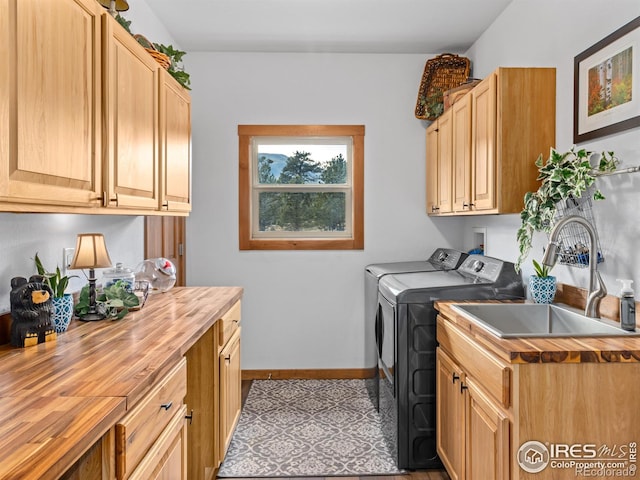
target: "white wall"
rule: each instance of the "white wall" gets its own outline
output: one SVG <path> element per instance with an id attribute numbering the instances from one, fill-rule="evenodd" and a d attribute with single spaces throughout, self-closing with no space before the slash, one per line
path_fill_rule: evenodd
<path id="1" fill-rule="evenodd" d="M 413 116 L 419 82 L 426 60 L 434 55 L 288 54 L 188 53 L 184 60 L 193 82 L 193 173 L 194 207 L 187 223 L 188 285 L 244 285 L 242 368 L 247 369 L 351 368 L 364 367 L 363 303 L 364 267 L 370 263 L 427 257 L 436 246 L 450 245 L 462 247 L 462 232 L 460 219 L 429 219 L 425 212 L 425 125 Z M 365 124 L 365 249 L 361 251 L 238 251 L 238 124 Z"/>
<path id="2" fill-rule="evenodd" d="M 133 269 L 144 258 L 143 217 L 100 215 L 15 214 L 0 214 L 0 249 L 2 260 L 0 264 L 0 312 L 10 311 L 9 298 L 11 278 L 17 276 L 30 276 L 36 272 L 33 260 L 36 251 L 47 269 L 54 269 L 56 265 L 62 265 L 62 249 L 66 247 L 75 247 L 77 233 L 98 232 L 105 234 L 106 244 L 113 262 L 122 262 Z M 130 1 L 130 10 L 122 14 L 131 21 L 134 33 L 142 33 L 156 43 L 175 43 L 165 28 L 157 19 L 143 0 Z M 80 271 L 74 271 L 69 273 L 81 275 L 82 279 L 73 279 L 69 291 L 78 290 L 87 281 Z M 97 274 L 100 279 L 103 270 L 97 270 Z"/>
<path id="3" fill-rule="evenodd" d="M 551 66 L 557 68 L 557 90 L 556 147 L 563 152 L 573 145 L 573 65 L 574 57 L 633 19 L 640 15 L 640 3 L 636 0 L 616 0 L 612 2 L 597 0 L 514 0 L 466 54 L 473 62 L 474 76 L 482 78 L 499 66 Z M 615 278 L 631 278 L 635 280 L 636 290 L 640 292 L 640 255 L 638 242 L 640 219 L 639 201 L 640 173 L 619 175 L 598 180 L 597 184 L 607 198 L 603 201 L 594 203 L 594 213 L 606 261 L 599 266 L 610 294 L 619 295 L 619 286 Z M 487 226 L 488 254 L 515 261 L 518 254 L 516 231 L 521 222 L 518 215 L 465 219 L 467 238 L 471 233 L 471 226 Z M 593 151 L 614 150 L 623 163 L 620 167 L 640 165 L 640 129 L 635 129 L 583 143 L 578 146 Z M 586 270 L 558 266 L 552 271 L 562 282 L 585 287 L 589 284 Z M 547 240 L 546 235 L 537 233 L 530 258 L 542 258 L 542 249 Z M 525 276 L 532 272 L 531 261 L 527 260 L 523 266 Z"/>

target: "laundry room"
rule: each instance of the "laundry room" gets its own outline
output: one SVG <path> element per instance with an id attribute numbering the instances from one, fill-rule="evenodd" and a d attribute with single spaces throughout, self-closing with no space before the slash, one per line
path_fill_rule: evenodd
<path id="1" fill-rule="evenodd" d="M 573 314 L 616 324 L 636 306 L 631 290 L 638 288 L 640 259 L 637 249 L 640 179 L 640 103 L 626 93 L 640 88 L 636 56 L 640 6 L 636 0 L 601 1 L 507 0 L 444 2 L 333 0 L 215 0 L 211 2 L 156 0 L 0 0 L 0 53 L 9 67 L 0 72 L 0 273 L 0 403 L 8 407 L 0 422 L 0 478 L 102 478 L 103 472 L 81 475 L 88 465 L 102 465 L 105 478 L 154 478 L 161 458 L 178 459 L 183 478 L 221 478 L 415 475 L 417 480 L 459 478 L 575 478 L 575 469 L 550 466 L 563 455 L 536 445 L 518 454 L 525 442 L 628 447 L 639 439 L 618 425 L 639 426 L 628 411 L 593 398 L 601 390 L 589 378 L 627 385 L 630 405 L 640 348 L 637 337 L 587 332 L 578 340 L 525 337 L 532 332 L 494 331 L 520 323 L 489 324 L 484 311 L 460 311 L 458 303 L 476 301 L 534 303 L 530 278 L 538 276 L 533 260 L 554 279 L 553 304 L 570 306 Z M 542 187 L 537 162 L 553 158 L 552 148 L 566 159 L 592 151 L 590 171 L 609 158 L 616 171 L 598 171 L 590 188 L 590 227 L 577 227 L 584 236 L 545 261 L 552 229 L 535 228 L 534 208 L 524 197 Z M 100 321 L 81 320 L 82 308 L 57 335 L 17 332 L 18 295 L 38 272 L 36 254 L 48 278 L 68 278 L 66 292 L 87 308 L 111 306 Z M 147 288 L 133 309 L 107 298 L 102 287 L 119 264 L 138 281 L 147 260 L 169 260 L 172 288 Z M 427 112 L 428 65 L 447 66 L 466 59 L 462 95 L 435 113 Z M 618 93 L 625 105 L 603 111 L 603 127 L 580 127 L 580 93 L 625 69 L 625 81 L 585 95 L 586 103 Z M 523 387 L 558 378 L 583 378 L 575 396 L 553 390 L 573 411 L 550 396 L 532 399 Z M 79 234 L 102 234 L 108 262 L 79 263 Z M 556 423 L 577 429 L 570 435 L 517 419 L 528 408 L 542 409 Z M 497 451 L 487 477 L 469 454 L 482 442 Z M 269 424 L 259 409 L 274 397 L 292 400 L 274 407 L 279 419 Z M 492 420 L 480 437 L 467 438 L 468 418 Z M 485 112 L 481 122 L 455 123 L 467 100 L 471 112 Z M 492 106 L 474 101 L 486 87 L 495 94 Z M 465 154 L 454 144 L 467 127 Z M 534 475 L 537 453 L 550 461 Z M 168 392 L 152 414 L 143 409 Z M 57 418 L 51 443 L 41 440 Z M 561 237 L 577 226 L 575 221 L 555 233 Z M 579 413 L 590 421 L 561 421 Z M 464 426 L 457 425 L 446 415 L 465 417 Z M 154 262 L 150 276 L 166 275 Z M 475 141 L 489 130 L 493 142 Z M 353 396 L 354 381 L 365 393 Z M 622 67 L 607 67 L 614 56 Z"/>

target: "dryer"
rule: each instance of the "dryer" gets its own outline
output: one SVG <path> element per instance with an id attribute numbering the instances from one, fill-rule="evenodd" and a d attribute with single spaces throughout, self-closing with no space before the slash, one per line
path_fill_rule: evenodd
<path id="1" fill-rule="evenodd" d="M 422 260 L 386 263 L 372 264 L 365 268 L 365 367 L 369 374 L 366 380 L 366 386 L 374 406 L 379 410 L 379 394 L 378 390 L 379 380 L 378 359 L 375 330 L 378 301 L 378 289 L 380 279 L 387 275 L 401 273 L 443 271 L 456 269 L 468 255 L 464 252 L 449 248 L 436 248 L 427 260 Z"/>
<path id="2" fill-rule="evenodd" d="M 521 277 L 516 271 L 512 263 L 480 255 L 469 255 L 456 270 L 389 274 L 380 279 L 378 292 L 376 318 L 376 335 L 379 369 L 379 395 L 380 411 L 385 437 L 396 459 L 399 468 L 411 469 L 440 468 L 441 464 L 436 451 L 436 320 L 437 312 L 434 307 L 435 300 L 524 299 L 524 288 Z"/>

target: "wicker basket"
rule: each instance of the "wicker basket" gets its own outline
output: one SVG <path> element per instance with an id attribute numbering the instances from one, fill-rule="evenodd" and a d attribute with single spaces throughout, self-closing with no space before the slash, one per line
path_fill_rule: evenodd
<path id="1" fill-rule="evenodd" d="M 135 34 L 134 37 L 156 61 L 158 63 L 166 70 L 168 70 L 171 64 L 170 58 L 165 54 L 158 51 L 154 46 L 147 38 L 140 34 Z"/>
<path id="2" fill-rule="evenodd" d="M 468 58 L 452 54 L 444 53 L 427 61 L 425 67 L 420 86 L 415 111 L 416 118 L 434 121 L 444 111 L 443 94 L 446 91 L 459 86 L 467 80 L 470 72 L 470 62 Z"/>

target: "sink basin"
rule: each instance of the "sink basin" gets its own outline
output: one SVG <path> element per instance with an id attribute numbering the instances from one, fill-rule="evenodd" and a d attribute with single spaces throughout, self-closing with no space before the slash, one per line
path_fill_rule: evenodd
<path id="1" fill-rule="evenodd" d="M 621 329 L 616 322 L 588 317 L 570 307 L 562 305 L 532 304 L 456 304 L 451 307 L 459 313 L 466 314 L 470 319 L 496 336 L 505 338 L 520 337 L 576 337 L 599 336 L 627 336 L 640 335 L 640 332 L 630 332 Z"/>

